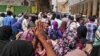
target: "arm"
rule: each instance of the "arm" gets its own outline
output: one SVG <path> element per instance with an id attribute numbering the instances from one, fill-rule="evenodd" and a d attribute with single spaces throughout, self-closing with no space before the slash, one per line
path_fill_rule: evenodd
<path id="1" fill-rule="evenodd" d="M 56 56 L 56 55 L 51 47 L 44 38 L 46 37 L 42 36 L 39 35 L 38 38 L 39 39 L 46 50 L 47 56 Z"/>
<path id="2" fill-rule="evenodd" d="M 39 22 L 37 25 L 36 29 L 33 29 L 33 31 L 35 35 L 42 44 L 46 51 L 47 56 L 56 56 L 56 55 L 53 50 L 49 43 L 47 43 L 47 41 L 44 36 L 43 33 L 44 26 L 43 23 Z"/>

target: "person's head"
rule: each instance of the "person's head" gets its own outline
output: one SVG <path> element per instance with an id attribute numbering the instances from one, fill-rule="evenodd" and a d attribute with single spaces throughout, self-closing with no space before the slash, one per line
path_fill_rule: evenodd
<path id="1" fill-rule="evenodd" d="M 47 16 L 48 15 L 43 15 L 43 19 L 44 17 L 46 20 Z"/>
<path id="2" fill-rule="evenodd" d="M 0 14 L 1 17 L 5 17 L 5 14 L 3 13 Z"/>
<path id="3" fill-rule="evenodd" d="M 24 15 L 24 18 L 27 19 L 29 18 L 28 15 Z"/>
<path id="4" fill-rule="evenodd" d="M 59 19 L 60 19 L 60 15 L 56 15 L 56 18 Z"/>
<path id="5" fill-rule="evenodd" d="M 9 40 L 12 34 L 12 30 L 10 26 L 2 26 L 4 27 L 0 27 L 0 40 Z"/>
<path id="6" fill-rule="evenodd" d="M 80 39 L 83 44 L 85 43 L 86 36 L 87 32 L 87 28 L 84 26 L 82 25 L 78 27 L 77 30 L 77 35 L 79 39 Z"/>
<path id="7" fill-rule="evenodd" d="M 13 14 L 11 11 L 7 11 L 7 15 L 10 16 Z"/>
<path id="8" fill-rule="evenodd" d="M 87 28 L 84 26 L 79 26 L 77 29 L 77 30 L 78 37 L 82 37 L 85 38 L 87 33 Z"/>
<path id="9" fill-rule="evenodd" d="M 64 13 L 64 17 L 67 17 L 66 13 L 65 15 Z"/>
<path id="10" fill-rule="evenodd" d="M 35 21 L 39 18 L 36 16 L 32 16 L 32 22 L 35 23 Z"/>
<path id="11" fill-rule="evenodd" d="M 55 20 L 52 24 L 52 25 L 54 28 L 58 28 L 58 24 Z"/>
<path id="12" fill-rule="evenodd" d="M 16 15 L 13 15 L 14 18 L 16 18 Z"/>
<path id="13" fill-rule="evenodd" d="M 95 22 L 95 18 L 96 19 L 94 16 L 90 16 L 89 19 L 90 22 Z"/>
<path id="14" fill-rule="evenodd" d="M 13 41 L 6 44 L 1 54 L 1 56 L 35 56 L 34 48 L 33 47 L 32 43 L 26 41 L 18 40 L 17 41 Z"/>
<path id="15" fill-rule="evenodd" d="M 80 17 L 76 17 L 76 21 L 79 22 L 80 22 L 81 18 Z"/>
<path id="16" fill-rule="evenodd" d="M 69 16 L 69 18 L 68 16 L 69 20 L 72 20 L 73 22 L 74 18 L 73 16 Z"/>

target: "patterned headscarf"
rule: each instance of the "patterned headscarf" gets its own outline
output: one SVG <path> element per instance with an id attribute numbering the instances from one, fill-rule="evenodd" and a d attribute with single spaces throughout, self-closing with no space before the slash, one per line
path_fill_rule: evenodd
<path id="1" fill-rule="evenodd" d="M 66 29 L 67 24 L 66 21 L 63 21 L 59 29 L 60 29 L 61 32 L 64 32 Z"/>

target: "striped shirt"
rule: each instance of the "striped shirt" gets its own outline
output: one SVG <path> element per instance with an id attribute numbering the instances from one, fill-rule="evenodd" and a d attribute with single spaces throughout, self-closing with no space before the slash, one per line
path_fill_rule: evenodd
<path id="1" fill-rule="evenodd" d="M 90 22 L 86 24 L 87 30 L 86 40 L 89 42 L 93 42 L 95 37 L 95 33 L 97 28 L 97 24 L 95 23 Z"/>

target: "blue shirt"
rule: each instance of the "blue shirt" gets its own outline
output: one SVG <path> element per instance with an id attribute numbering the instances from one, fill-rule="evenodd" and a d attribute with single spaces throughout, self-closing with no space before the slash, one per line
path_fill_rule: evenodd
<path id="1" fill-rule="evenodd" d="M 13 23 L 14 25 L 13 18 L 11 16 L 7 16 L 3 19 L 3 23 L 2 21 L 3 26 L 11 26 L 12 28 Z"/>

